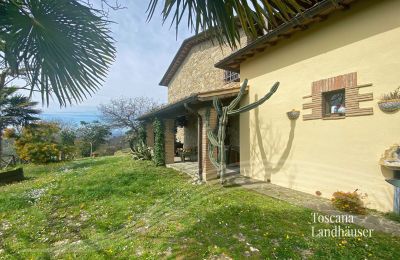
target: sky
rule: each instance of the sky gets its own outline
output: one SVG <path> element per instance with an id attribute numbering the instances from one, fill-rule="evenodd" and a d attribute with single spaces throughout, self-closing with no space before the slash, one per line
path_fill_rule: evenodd
<path id="1" fill-rule="evenodd" d="M 41 108 L 44 114 L 59 115 L 74 113 L 87 114 L 94 114 L 99 113 L 95 110 L 99 105 L 108 103 L 112 98 L 145 96 L 153 98 L 161 103 L 166 103 L 167 99 L 167 88 L 158 84 L 184 39 L 190 36 L 191 32 L 183 25 L 179 29 L 177 38 L 175 27 L 170 28 L 169 23 L 162 25 L 161 15 L 159 10 L 154 14 L 153 18 L 150 22 L 146 22 L 147 15 L 146 12 L 148 0 L 141 1 L 133 0 L 120 0 L 119 2 L 127 8 L 115 11 L 110 11 L 109 19 L 116 23 L 111 25 L 112 35 L 116 41 L 116 50 L 117 48 L 116 60 L 110 69 L 109 74 L 103 85 L 99 91 L 80 104 L 75 104 L 65 108 L 60 108 L 56 100 L 52 101 L 48 108 L 45 106 Z M 40 102 L 40 97 L 38 96 L 33 98 Z"/>

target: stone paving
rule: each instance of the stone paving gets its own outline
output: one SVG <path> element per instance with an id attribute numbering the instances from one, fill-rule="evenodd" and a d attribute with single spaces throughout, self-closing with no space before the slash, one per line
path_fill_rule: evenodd
<path id="1" fill-rule="evenodd" d="M 188 174 L 194 181 L 198 181 L 198 162 L 177 162 L 173 164 L 167 164 L 166 167 L 174 169 L 180 172 Z"/>
<path id="2" fill-rule="evenodd" d="M 167 164 L 166 167 L 174 169 L 180 172 L 188 174 L 193 180 L 193 182 L 197 182 L 199 180 L 198 173 L 198 162 L 187 162 L 189 161 L 183 162 L 175 160 L 177 161 L 173 164 Z M 240 171 L 238 167 L 228 167 L 227 170 L 227 174 L 229 175 L 236 174 Z"/>
<path id="3" fill-rule="evenodd" d="M 333 208 L 329 200 L 324 198 L 287 188 L 242 176 L 237 173 L 237 169 L 234 169 L 227 172 L 225 186 L 236 186 L 238 185 L 265 195 L 288 202 L 292 204 L 305 207 L 327 215 L 349 215 L 349 213 L 344 213 Z M 377 213 L 372 212 L 367 215 L 352 215 L 354 218 L 354 224 L 356 224 L 366 228 L 389 233 L 395 236 L 400 236 L 400 223 L 388 219 Z M 177 163 L 168 165 L 166 166 L 184 173 L 186 173 L 193 178 L 193 182 L 198 182 L 198 166 L 197 162 L 186 162 L 184 163 Z M 219 180 L 210 181 L 210 184 L 219 185 Z"/>
<path id="4" fill-rule="evenodd" d="M 349 215 L 349 213 L 345 213 L 337 210 L 333 207 L 328 199 L 316 196 L 302 192 L 261 181 L 252 179 L 238 174 L 227 176 L 227 183 L 224 185 L 239 185 L 247 189 L 253 190 L 259 193 L 294 204 L 308 208 L 327 215 L 342 215 L 344 214 Z M 362 226 L 368 229 L 375 229 L 373 230 L 389 233 L 395 236 L 400 236 L 400 223 L 388 219 L 377 213 L 372 212 L 367 215 L 352 215 L 354 218 L 354 224 Z"/>

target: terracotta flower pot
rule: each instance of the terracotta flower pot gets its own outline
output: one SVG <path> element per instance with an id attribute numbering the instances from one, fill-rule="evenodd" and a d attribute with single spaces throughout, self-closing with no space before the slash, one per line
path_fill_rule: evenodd
<path id="1" fill-rule="evenodd" d="M 387 100 L 379 101 L 378 104 L 379 107 L 382 111 L 387 112 L 392 112 L 396 111 L 400 109 L 400 99 L 393 99 L 391 100 Z"/>
<path id="2" fill-rule="evenodd" d="M 295 120 L 299 117 L 300 113 L 300 111 L 294 109 L 291 111 L 287 112 L 287 115 L 290 120 Z"/>

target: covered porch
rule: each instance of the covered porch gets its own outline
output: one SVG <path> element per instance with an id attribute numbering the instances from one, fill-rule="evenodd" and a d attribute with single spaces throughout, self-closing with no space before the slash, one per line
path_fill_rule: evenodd
<path id="1" fill-rule="evenodd" d="M 234 87 L 198 93 L 192 95 L 176 102 L 167 105 L 153 112 L 146 114 L 138 119 L 145 121 L 147 138 L 146 139 L 148 147 L 154 147 L 154 133 L 152 123 L 155 117 L 162 120 L 164 124 L 164 135 L 165 161 L 167 166 L 178 170 L 187 173 L 192 176 L 197 176 L 197 180 L 202 181 L 208 181 L 217 178 L 217 172 L 210 160 L 208 150 L 209 142 L 207 137 L 206 114 L 210 108 L 209 119 L 210 128 L 215 128 L 218 120 L 216 112 L 212 107 L 212 98 L 217 97 L 224 103 L 230 102 L 239 92 L 240 87 Z M 225 141 L 228 173 L 238 173 L 240 169 L 239 116 L 230 118 Z"/>
<path id="2" fill-rule="evenodd" d="M 197 161 L 188 161 L 182 162 L 180 158 L 181 157 L 175 157 L 175 162 L 171 164 L 167 164 L 166 167 L 171 168 L 188 175 L 192 178 L 193 182 L 197 182 L 201 181 L 199 177 L 199 166 Z M 239 176 L 240 172 L 240 166 L 238 165 L 231 164 L 227 166 L 225 177 L 229 178 L 235 176 Z"/>

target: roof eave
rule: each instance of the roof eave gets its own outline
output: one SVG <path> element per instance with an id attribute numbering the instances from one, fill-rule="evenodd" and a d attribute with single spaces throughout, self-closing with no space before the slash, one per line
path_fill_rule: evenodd
<path id="1" fill-rule="evenodd" d="M 137 118 L 137 120 L 141 121 L 150 119 L 155 117 L 160 114 L 167 113 L 167 112 L 176 108 L 184 104 L 185 103 L 191 103 L 195 101 L 197 101 L 197 94 L 194 94 L 177 102 L 170 105 L 167 105 L 158 109 L 145 114 Z"/>
<path id="2" fill-rule="evenodd" d="M 263 52 L 268 47 L 276 45 L 277 42 L 282 39 L 289 38 L 293 33 L 307 29 L 307 26 L 312 23 L 324 20 L 328 14 L 337 9 L 344 9 L 352 2 L 357 0 L 337 0 L 336 2 L 331 0 L 325 0 L 308 9 L 304 12 L 297 15 L 287 22 L 250 43 L 246 46 L 234 52 L 218 62 L 214 66 L 217 68 L 236 72 L 240 72 L 240 64 L 249 58 L 253 57 L 256 53 Z"/>
<path id="3" fill-rule="evenodd" d="M 188 54 L 193 46 L 200 43 L 205 41 L 212 37 L 211 33 L 207 31 L 198 34 L 190 37 L 184 40 L 181 45 L 170 64 L 167 70 L 159 83 L 160 86 L 168 86 L 168 85 L 175 74 L 179 68 L 181 64 Z"/>
<path id="4" fill-rule="evenodd" d="M 167 114 L 174 110 L 178 110 L 186 104 L 196 104 L 199 102 L 208 102 L 212 101 L 215 96 L 222 99 L 229 98 L 236 96 L 240 90 L 240 86 L 236 87 L 228 88 L 224 88 L 196 93 L 175 102 L 176 103 L 168 104 L 158 109 L 145 114 L 137 118 L 137 120 L 141 121 L 150 119 L 158 116 Z M 248 89 L 247 87 L 244 93 L 247 93 Z"/>

